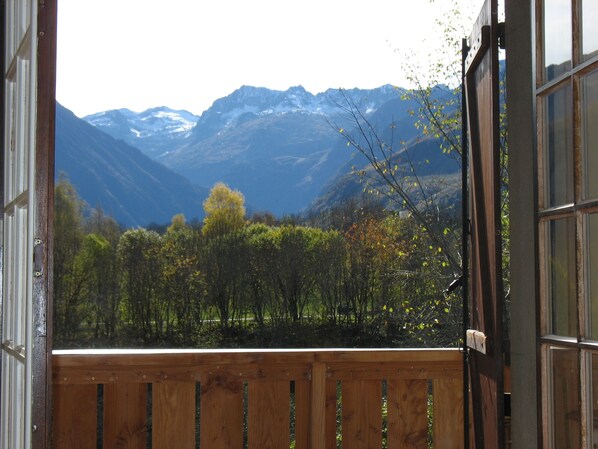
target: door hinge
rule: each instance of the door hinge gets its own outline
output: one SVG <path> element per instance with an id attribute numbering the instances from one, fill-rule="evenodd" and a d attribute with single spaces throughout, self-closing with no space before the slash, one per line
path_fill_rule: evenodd
<path id="1" fill-rule="evenodd" d="M 2 346 L 2 350 L 11 355 L 23 363 L 25 363 L 26 357 L 26 351 L 24 345 L 19 345 L 15 347 L 13 341 L 9 339 L 3 342 L 1 346 Z"/>

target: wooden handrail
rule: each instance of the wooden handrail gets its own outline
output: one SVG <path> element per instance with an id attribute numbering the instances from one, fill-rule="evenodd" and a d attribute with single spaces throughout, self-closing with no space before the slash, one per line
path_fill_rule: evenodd
<path id="1" fill-rule="evenodd" d="M 382 434 L 385 427 L 389 447 L 427 447 L 429 402 L 433 402 L 433 439 L 435 448 L 460 448 L 463 441 L 462 354 L 452 349 L 300 349 L 296 350 L 93 350 L 53 351 L 54 412 L 54 441 L 59 448 L 95 449 L 100 428 L 105 447 L 145 447 L 151 422 L 151 448 L 194 448 L 197 435 L 202 449 L 243 448 L 244 441 L 250 449 L 287 449 L 290 443 L 290 420 L 294 419 L 295 448 L 336 449 L 338 409 L 341 405 L 342 449 L 382 447 Z M 383 401 L 388 412 L 383 421 Z M 294 414 L 290 413 L 291 398 L 294 405 Z"/>

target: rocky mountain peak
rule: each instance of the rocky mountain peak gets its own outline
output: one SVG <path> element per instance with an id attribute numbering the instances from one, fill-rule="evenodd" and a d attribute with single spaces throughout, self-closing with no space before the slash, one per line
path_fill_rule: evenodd
<path id="1" fill-rule="evenodd" d="M 95 127 L 115 138 L 123 141 L 140 149 L 147 155 L 154 159 L 166 151 L 172 146 L 172 142 L 181 141 L 189 136 L 199 117 L 185 110 L 176 110 L 163 106 L 148 109 L 139 113 L 126 109 L 119 109 L 106 111 L 86 116 L 83 119 Z"/>

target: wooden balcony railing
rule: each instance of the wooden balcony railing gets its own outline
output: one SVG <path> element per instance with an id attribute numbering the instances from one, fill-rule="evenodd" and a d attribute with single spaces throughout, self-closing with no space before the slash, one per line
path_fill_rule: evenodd
<path id="1" fill-rule="evenodd" d="M 178 449 L 280 449 L 292 447 L 296 449 L 364 449 L 393 448 L 462 448 L 463 442 L 462 355 L 456 350 L 342 350 L 130 350 L 55 351 L 53 357 L 53 447 L 61 449 L 131 448 Z"/>

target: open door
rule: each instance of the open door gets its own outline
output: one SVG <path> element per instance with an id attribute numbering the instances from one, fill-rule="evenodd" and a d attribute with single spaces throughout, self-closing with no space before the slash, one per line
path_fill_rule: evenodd
<path id="1" fill-rule="evenodd" d="M 1 373 L 0 448 L 49 448 L 50 435 L 49 416 L 51 350 L 51 300 L 50 296 L 51 274 L 50 258 L 51 250 L 51 213 L 53 201 L 55 85 L 56 0 L 0 0 L 3 49 L 2 62 L 3 85 L 1 96 L 3 106 L 0 116 L 2 124 L 2 216 L 1 220 L 2 284 Z"/>
<path id="2" fill-rule="evenodd" d="M 504 447 L 503 351 L 502 314 L 503 300 L 501 264 L 500 170 L 499 161 L 499 85 L 497 0 L 486 0 L 469 39 L 469 48 L 464 61 L 464 82 L 466 99 L 467 125 L 469 136 L 469 280 L 467 289 L 469 293 L 469 328 L 466 333 L 470 387 L 470 396 L 473 421 L 473 439 L 476 449 L 491 449 Z"/>

